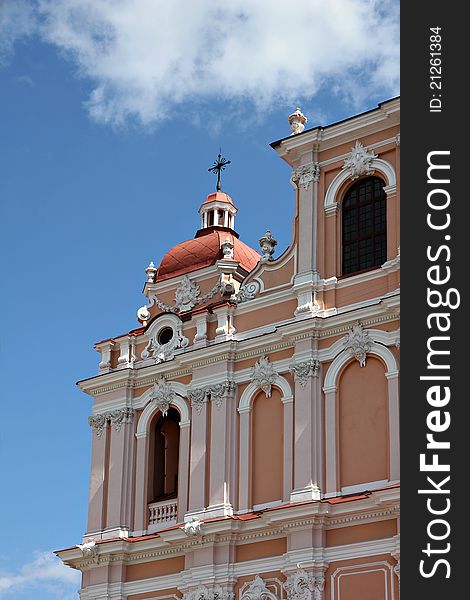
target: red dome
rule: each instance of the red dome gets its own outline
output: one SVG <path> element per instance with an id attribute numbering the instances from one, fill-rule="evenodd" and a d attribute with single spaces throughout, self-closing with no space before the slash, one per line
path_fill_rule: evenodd
<path id="1" fill-rule="evenodd" d="M 229 230 L 221 228 L 207 228 L 199 231 L 195 238 L 181 243 L 172 248 L 163 258 L 157 270 L 156 280 L 160 281 L 198 270 L 213 265 L 218 260 L 223 258 L 221 245 L 228 237 L 234 247 L 234 260 L 238 261 L 244 270 L 249 272 L 255 267 L 260 258 L 259 254 L 241 241 Z"/>

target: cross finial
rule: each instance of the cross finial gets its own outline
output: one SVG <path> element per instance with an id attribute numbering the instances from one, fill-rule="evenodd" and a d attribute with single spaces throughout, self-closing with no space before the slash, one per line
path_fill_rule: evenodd
<path id="1" fill-rule="evenodd" d="M 231 163 L 231 161 L 226 159 L 221 156 L 221 152 L 220 150 L 217 158 L 215 162 L 214 160 L 213 166 L 208 169 L 209 172 L 217 173 L 217 182 L 216 191 L 221 191 L 221 187 L 220 174 L 223 169 L 224 171 L 226 165 Z"/>

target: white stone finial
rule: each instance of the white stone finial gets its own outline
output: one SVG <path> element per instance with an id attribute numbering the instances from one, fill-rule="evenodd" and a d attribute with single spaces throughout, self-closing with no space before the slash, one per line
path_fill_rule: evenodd
<path id="1" fill-rule="evenodd" d="M 264 235 L 264 236 L 259 239 L 259 243 L 262 250 L 263 254 L 261 261 L 265 262 L 274 260 L 272 254 L 273 256 L 275 249 L 276 244 L 277 246 L 277 241 L 273 237 L 269 230 L 267 230 Z"/>
<path id="2" fill-rule="evenodd" d="M 153 283 L 155 282 L 155 278 L 157 271 L 157 270 L 152 260 L 149 264 L 145 271 L 147 276 L 147 282 L 149 283 Z"/>
<path id="3" fill-rule="evenodd" d="M 304 115 L 298 106 L 295 111 L 288 116 L 288 121 L 290 125 L 291 129 L 291 135 L 295 135 L 303 132 L 305 128 L 305 124 L 308 120 L 306 116 Z"/>

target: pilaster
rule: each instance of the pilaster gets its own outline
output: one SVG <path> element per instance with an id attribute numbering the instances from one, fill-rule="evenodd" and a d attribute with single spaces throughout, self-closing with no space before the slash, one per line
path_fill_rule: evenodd
<path id="1" fill-rule="evenodd" d="M 208 424 L 208 404 L 205 397 L 198 408 L 192 402 L 191 448 L 189 486 L 189 503 L 187 517 L 198 516 L 203 515 L 206 504 L 206 465 L 207 459 L 206 455 Z"/>
<path id="2" fill-rule="evenodd" d="M 294 488 L 291 494 L 291 502 L 320 499 L 320 492 L 322 484 L 322 460 L 321 396 L 318 383 L 319 365 L 317 358 L 317 339 L 300 341 L 296 346 L 294 357 L 290 368 L 295 380 L 295 412 L 294 435 Z"/>
<path id="3" fill-rule="evenodd" d="M 211 434 L 209 504 L 205 514 L 206 518 L 233 515 L 233 492 L 234 483 L 232 469 L 232 464 L 235 460 L 234 449 L 235 428 L 234 419 L 236 413 L 234 393 L 235 386 L 220 384 L 220 391 L 214 386 L 208 390 L 211 400 Z"/>
<path id="4" fill-rule="evenodd" d="M 101 416 L 96 415 L 89 418 L 90 425 L 92 429 L 92 452 L 91 463 L 90 486 L 88 509 L 88 516 L 87 535 L 102 531 L 105 525 L 107 496 L 107 475 L 109 455 L 109 425 L 106 419 Z"/>
<path id="5" fill-rule="evenodd" d="M 134 482 L 135 422 L 133 408 L 122 408 L 111 413 L 110 444 L 109 478 L 107 504 L 106 533 L 103 534 L 103 538 L 110 537 L 127 537 L 128 533 L 132 528 L 132 513 Z"/>

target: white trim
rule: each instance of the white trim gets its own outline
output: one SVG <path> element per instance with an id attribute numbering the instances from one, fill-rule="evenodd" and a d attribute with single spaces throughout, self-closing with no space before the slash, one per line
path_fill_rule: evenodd
<path id="1" fill-rule="evenodd" d="M 324 382 L 324 388 L 331 388 L 337 386 L 337 382 L 338 376 L 344 365 L 352 359 L 351 355 L 343 350 L 344 347 L 343 338 L 334 343 L 330 348 L 336 347 L 338 350 L 341 348 L 340 352 L 333 361 L 327 371 Z M 370 354 L 378 356 L 383 360 L 387 368 L 387 373 L 393 373 L 398 371 L 398 365 L 392 352 L 385 346 L 375 341 L 376 335 L 372 335 L 378 330 L 366 330 L 371 338 L 374 340 L 367 354 Z M 325 359 L 322 355 L 322 360 L 326 360 Z"/>
<path id="2" fill-rule="evenodd" d="M 253 399 L 256 394 L 260 389 L 256 384 L 250 383 L 241 395 L 238 408 L 239 413 L 247 409 L 251 411 Z M 289 399 L 294 396 L 292 389 L 288 381 L 279 374 L 275 381 L 272 385 L 280 390 L 282 394 L 281 402 L 284 398 Z M 272 362 L 275 369 L 278 363 Z"/>
<path id="3" fill-rule="evenodd" d="M 157 405 L 150 402 L 150 397 L 152 393 L 152 388 L 144 393 L 134 405 L 136 408 L 145 407 L 138 421 L 136 435 L 140 437 L 145 437 L 149 432 L 149 426 L 153 416 L 159 409 Z M 171 405 L 177 408 L 181 416 L 180 426 L 183 426 L 190 422 L 190 414 L 188 404 L 184 399 L 187 395 L 187 386 L 184 385 L 178 382 L 168 382 L 173 390 L 177 395 Z"/>
<path id="4" fill-rule="evenodd" d="M 340 204 L 337 197 L 339 190 L 346 181 L 350 179 L 350 172 L 346 169 L 340 172 L 333 180 L 329 186 L 325 195 L 324 206 L 325 211 L 329 211 Z M 388 162 L 381 159 L 373 159 L 370 164 L 371 170 L 376 170 L 386 178 L 386 186 L 396 185 L 396 175 L 393 166 Z"/>
<path id="5" fill-rule="evenodd" d="M 346 495 L 361 492 L 370 491 L 376 489 L 381 489 L 387 486 L 393 485 L 399 483 L 399 481 L 379 480 L 371 482 L 357 484 L 350 486 L 342 487 L 340 495 Z"/>
<path id="6" fill-rule="evenodd" d="M 392 144 L 395 148 L 396 144 L 396 137 L 394 137 L 385 139 L 375 143 L 367 144 L 367 149 L 372 150 L 376 150 L 383 147 Z M 327 159 L 318 163 L 321 169 L 339 162 L 343 161 L 349 156 L 350 152 L 347 152 L 329 159 Z"/>
<path id="7" fill-rule="evenodd" d="M 180 572 L 123 583 L 99 584 L 86 587 L 81 591 L 82 599 L 90 600 L 100 598 L 104 596 L 115 597 L 115 593 L 120 593 L 126 596 L 156 592 L 167 589 L 178 588 L 187 582 L 196 585 L 208 579 L 223 580 L 228 573 L 232 573 L 235 578 L 287 569 L 299 563 L 310 565 L 315 561 L 319 563 L 326 562 L 330 563 L 345 560 L 389 554 L 396 549 L 396 541 L 394 537 L 325 548 L 305 548 L 294 551 L 288 551 L 284 555 L 252 560 L 243 562 L 205 565 Z M 164 596 L 160 598 L 173 598 L 173 596 Z M 390 562 L 390 568 L 394 567 Z M 173 556 L 183 556 L 179 554 Z"/>
<path id="8" fill-rule="evenodd" d="M 298 158 L 299 152 L 306 151 L 311 152 L 312 144 L 320 144 L 319 151 L 323 151 L 330 148 L 337 148 L 340 144 L 377 133 L 381 133 L 385 130 L 399 125 L 400 98 L 396 98 L 380 104 L 376 108 L 327 127 L 318 127 L 314 129 L 305 131 L 300 135 L 290 136 L 279 141 L 275 149 L 280 156 L 293 167 L 292 161 Z M 293 151 L 292 160 L 288 154 Z"/>
<path id="9" fill-rule="evenodd" d="M 333 497 L 339 494 L 338 478 L 339 472 L 337 450 L 338 421 L 337 414 L 337 388 L 339 375 L 346 364 L 354 359 L 344 348 L 344 337 L 335 342 L 328 350 L 332 352 L 339 351 L 326 372 L 323 388 L 325 396 L 325 446 L 326 482 L 325 497 Z M 379 356 L 384 362 L 387 370 L 385 376 L 387 380 L 388 404 L 387 408 L 389 441 L 388 454 L 390 480 L 397 481 L 399 477 L 399 404 L 397 378 L 398 366 L 393 353 L 385 346 L 377 342 L 378 338 L 388 342 L 391 336 L 379 330 L 366 330 L 373 341 L 367 354 Z M 384 480 L 381 485 L 386 484 L 389 480 Z"/>
<path id="10" fill-rule="evenodd" d="M 393 346 L 400 334 L 400 328 L 389 332 L 377 329 L 366 329 L 367 333 L 372 341 L 383 346 Z M 335 359 L 344 349 L 344 336 L 328 347 L 319 350 L 318 355 L 321 362 L 326 362 Z M 393 361 L 389 355 L 387 361 L 383 355 L 382 357 L 388 368 L 388 373 L 393 373 L 399 369 L 392 353 Z M 336 385 L 337 372 L 334 376 L 330 373 L 330 378 L 325 377 L 324 387 L 328 388 Z M 352 357 L 346 353 L 344 363 Z M 378 352 L 382 351 L 378 348 Z"/>
<path id="11" fill-rule="evenodd" d="M 292 257 L 294 259 L 293 272 L 293 278 L 297 271 L 298 258 L 297 255 L 297 246 L 294 242 L 294 238 L 293 237 L 290 246 L 277 258 L 272 261 L 260 262 L 255 266 L 244 281 L 244 286 L 255 279 L 260 282 L 263 286 L 262 290 L 264 291 L 264 283 L 259 277 L 265 272 L 269 273 L 285 266 Z M 270 290 L 276 288 L 267 288 Z M 276 286 L 277 288 L 282 286 Z"/>
<path id="12" fill-rule="evenodd" d="M 260 390 L 252 381 L 245 389 L 241 396 L 238 407 L 239 421 L 239 512 L 246 512 L 251 509 L 249 493 L 252 464 L 251 431 L 252 425 L 251 414 L 253 399 Z M 279 374 L 272 385 L 281 391 L 281 401 L 283 405 L 284 432 L 283 449 L 283 481 L 282 485 L 283 495 L 287 494 L 286 489 L 291 487 L 293 462 L 292 458 L 293 430 L 292 415 L 294 394 L 289 382 Z M 287 432 L 285 426 L 287 422 L 291 424 Z M 268 505 L 258 505 L 266 508 Z M 276 363 L 272 364 L 276 369 Z"/>
<path id="13" fill-rule="evenodd" d="M 280 506 L 283 504 L 283 500 L 275 500 L 277 501 L 272 501 L 264 503 L 257 504 L 252 507 L 254 512 L 264 510 L 266 509 L 275 507 Z"/>
<path id="14" fill-rule="evenodd" d="M 161 293 L 165 292 L 177 287 L 182 281 L 185 276 L 189 277 L 191 281 L 195 278 L 195 272 L 184 274 L 154 283 L 145 283 L 145 296 L 151 291 Z M 198 285 L 214 277 L 219 275 L 216 265 L 211 265 L 197 271 L 197 281 Z"/>
<path id="15" fill-rule="evenodd" d="M 353 565 L 344 565 L 339 567 L 331 574 L 330 579 L 331 600 L 341 600 L 340 593 L 340 581 L 341 577 L 373 572 L 384 572 L 384 600 L 394 599 L 395 597 L 393 570 L 392 572 L 393 567 L 388 561 L 376 561 L 378 562 L 365 563 L 361 563 Z M 388 592 L 389 582 L 390 584 L 390 597 Z"/>

